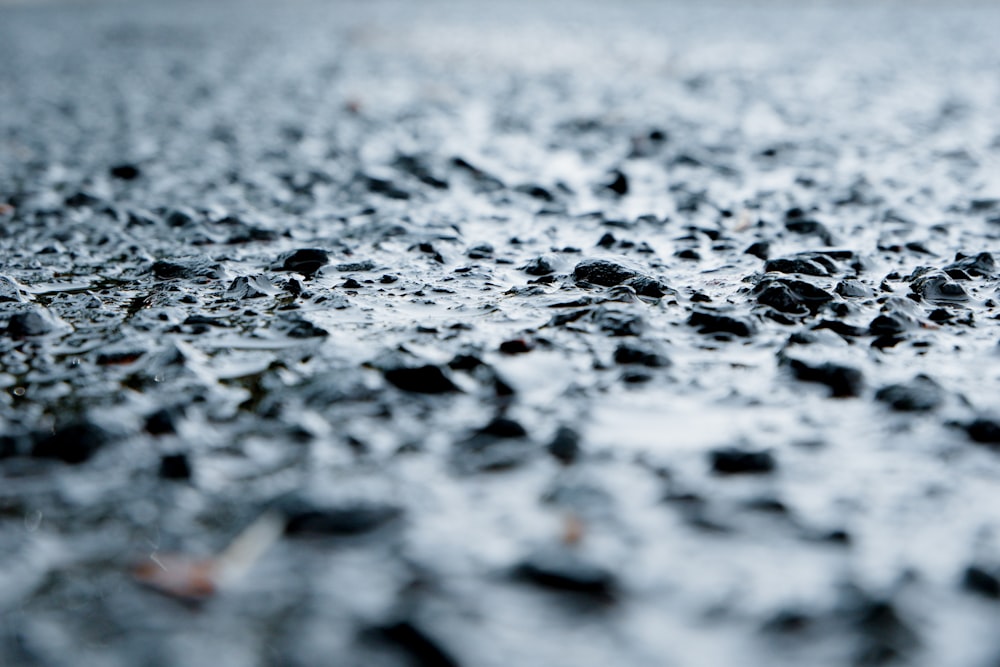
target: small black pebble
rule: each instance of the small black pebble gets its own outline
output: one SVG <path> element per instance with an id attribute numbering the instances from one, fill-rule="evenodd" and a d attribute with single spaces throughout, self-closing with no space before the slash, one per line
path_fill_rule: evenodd
<path id="1" fill-rule="evenodd" d="M 621 197 L 629 192 L 629 184 L 627 178 L 623 172 L 617 170 L 611 173 L 615 178 L 605 187 Z"/>
<path id="2" fill-rule="evenodd" d="M 323 266 L 327 264 L 329 260 L 328 254 L 325 250 L 312 248 L 308 249 L 298 249 L 284 256 L 280 265 L 277 270 L 290 271 L 296 272 L 311 277 Z"/>
<path id="3" fill-rule="evenodd" d="M 109 172 L 112 177 L 122 180 L 133 180 L 137 178 L 141 175 L 141 171 L 137 166 L 130 164 L 120 164 L 110 168 Z"/>
<path id="4" fill-rule="evenodd" d="M 911 412 L 930 411 L 940 406 L 944 399 L 944 391 L 936 382 L 922 373 L 909 382 L 886 386 L 876 392 L 875 399 L 888 405 L 894 410 Z"/>
<path id="5" fill-rule="evenodd" d="M 355 536 L 371 532 L 394 521 L 402 516 L 402 510 L 396 506 L 390 505 L 361 503 L 339 507 L 322 508 L 300 501 L 293 501 L 285 504 L 286 525 L 285 532 L 289 535 Z"/>
<path id="6" fill-rule="evenodd" d="M 564 464 L 570 464 L 576 461 L 580 453 L 580 435 L 573 429 L 566 426 L 560 426 L 557 430 L 552 440 L 549 444 L 547 448 L 550 454 Z"/>
<path id="7" fill-rule="evenodd" d="M 993 444 L 1000 445 L 1000 423 L 994 420 L 985 418 L 979 418 L 967 424 L 965 428 L 968 435 L 973 441 L 985 444 Z"/>
<path id="8" fill-rule="evenodd" d="M 70 464 L 79 464 L 88 460 L 100 449 L 110 442 L 111 438 L 107 431 L 93 423 L 84 421 L 70 424 L 59 428 L 50 434 L 42 436 L 35 443 L 32 449 L 31 455 L 36 458 L 55 459 Z"/>
<path id="9" fill-rule="evenodd" d="M 458 391 L 458 387 L 447 377 L 439 367 L 430 364 L 412 368 L 397 368 L 388 370 L 384 373 L 386 380 L 401 390 L 417 393 L 438 394 Z"/>
<path id="10" fill-rule="evenodd" d="M 163 435 L 176 433 L 176 423 L 180 416 L 180 411 L 172 408 L 163 408 L 153 413 L 146 419 L 145 426 L 145 430 L 152 435 Z"/>
<path id="11" fill-rule="evenodd" d="M 744 252 L 744 254 L 748 254 L 763 260 L 767 260 L 769 256 L 770 243 L 766 242 L 755 242 L 748 247 Z"/>
<path id="12" fill-rule="evenodd" d="M 612 286 L 617 285 L 637 276 L 637 272 L 622 265 L 611 261 L 599 259 L 588 259 L 578 263 L 574 270 L 574 276 L 576 280 L 583 281 L 602 286 Z"/>
<path id="13" fill-rule="evenodd" d="M 756 451 L 733 448 L 727 448 L 711 451 L 710 458 L 712 469 L 719 474 L 765 474 L 774 471 L 776 467 L 776 462 L 773 455 L 768 451 Z"/>
<path id="14" fill-rule="evenodd" d="M 404 620 L 374 629 L 373 635 L 387 641 L 409 657 L 409 664 L 421 667 L 458 667 L 459 663 L 438 643 L 412 622 Z"/>
<path id="15" fill-rule="evenodd" d="M 830 388 L 832 397 L 853 397 L 859 395 L 863 386 L 863 377 L 862 372 L 854 368 L 830 362 L 812 365 L 796 359 L 790 359 L 786 362 L 798 380 L 808 382 L 823 384 Z"/>
<path id="16" fill-rule="evenodd" d="M 183 453 L 165 455 L 161 457 L 159 469 L 159 477 L 163 479 L 180 480 L 187 480 L 191 478 L 192 472 L 187 455 Z"/>
<path id="17" fill-rule="evenodd" d="M 741 337 L 749 337 L 754 331 L 753 325 L 750 321 L 708 311 L 694 311 L 687 320 L 690 326 L 697 327 L 699 333 L 704 334 L 726 333 Z"/>
<path id="18" fill-rule="evenodd" d="M 979 565 L 969 565 L 965 571 L 963 576 L 962 585 L 966 590 L 971 591 L 992 599 L 1000 599 L 1000 577 L 998 577 L 996 572 L 991 572 Z"/>
<path id="19" fill-rule="evenodd" d="M 539 554 L 525 561 L 516 567 L 514 573 L 517 578 L 530 582 L 542 587 L 560 591 L 582 594 L 606 600 L 613 599 L 616 589 L 616 581 L 612 573 L 597 565 L 584 561 L 573 553 L 559 551 L 550 553 Z"/>
<path id="20" fill-rule="evenodd" d="M 53 327 L 49 319 L 39 311 L 35 310 L 25 312 L 15 313 L 9 320 L 6 333 L 10 338 L 21 338 L 44 335 L 51 332 Z"/>

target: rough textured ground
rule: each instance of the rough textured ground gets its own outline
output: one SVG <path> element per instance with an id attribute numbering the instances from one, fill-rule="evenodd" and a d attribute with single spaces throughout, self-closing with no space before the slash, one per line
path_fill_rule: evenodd
<path id="1" fill-rule="evenodd" d="M 647 4 L 294 2 L 73 3 L 0 9 L 0 665 L 429 665 L 434 666 L 997 665 L 1000 545 L 997 300 L 1000 223 L 1000 10 L 984 5 Z M 221 572 L 197 560 L 220 554 Z"/>

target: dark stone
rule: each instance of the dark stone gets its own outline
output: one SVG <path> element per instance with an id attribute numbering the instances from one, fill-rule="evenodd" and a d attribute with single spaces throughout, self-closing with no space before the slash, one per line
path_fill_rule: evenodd
<path id="1" fill-rule="evenodd" d="M 402 509 L 394 505 L 373 503 L 355 503 L 337 507 L 321 507 L 301 499 L 293 499 L 279 504 L 286 518 L 285 533 L 291 536 L 325 536 L 348 537 L 370 533 L 387 525 L 402 517 L 403 513 Z"/>
<path id="2" fill-rule="evenodd" d="M 851 325 L 845 322 L 838 320 L 822 320 L 812 328 L 815 330 L 828 329 L 844 337 L 859 337 L 868 334 L 868 329 Z"/>
<path id="3" fill-rule="evenodd" d="M 775 515 L 786 515 L 790 512 L 788 506 L 782 501 L 774 497 L 767 496 L 756 498 L 749 501 L 743 506 L 747 509 L 764 513 Z"/>
<path id="4" fill-rule="evenodd" d="M 219 265 L 213 264 L 207 258 L 200 257 L 155 261 L 150 269 L 156 278 L 161 280 L 206 278 L 215 279 L 222 277 L 222 269 Z"/>
<path id="5" fill-rule="evenodd" d="M 768 242 L 759 241 L 752 244 L 744 251 L 744 254 L 748 254 L 763 260 L 768 260 L 770 248 L 770 243 Z"/>
<path id="6" fill-rule="evenodd" d="M 438 394 L 458 391 L 458 387 L 450 380 L 438 366 L 428 364 L 423 366 L 410 368 L 404 367 L 391 369 L 384 371 L 385 379 L 398 388 L 410 392 L 430 394 Z"/>
<path id="7" fill-rule="evenodd" d="M 30 434 L 22 433 L 0 433 L 0 460 L 22 456 L 32 447 Z"/>
<path id="8" fill-rule="evenodd" d="M 671 365 L 670 361 L 666 356 L 637 345 L 621 344 L 617 348 L 614 354 L 614 361 L 619 364 L 641 365 L 646 367 L 659 368 L 667 367 Z"/>
<path id="9" fill-rule="evenodd" d="M 855 279 L 846 279 L 837 284 L 834 291 L 839 295 L 846 298 L 864 298 L 874 296 L 874 291 L 870 288 L 859 281 Z"/>
<path id="10" fill-rule="evenodd" d="M 455 443 L 455 462 L 459 468 L 467 472 L 504 470 L 521 464 L 532 455 L 534 449 L 527 437 L 527 432 L 520 423 L 505 417 L 497 417 L 467 438 Z"/>
<path id="11" fill-rule="evenodd" d="M 41 311 L 37 310 L 32 310 L 25 312 L 15 313 L 9 320 L 6 333 L 10 338 L 21 338 L 44 335 L 53 332 L 53 327 L 52 320 Z"/>
<path id="12" fill-rule="evenodd" d="M 240 223 L 234 232 L 230 235 L 226 241 L 227 244 L 238 245 L 253 242 L 268 242 L 277 240 L 279 236 L 277 232 L 273 230 L 261 227 Z"/>
<path id="13" fill-rule="evenodd" d="M 336 266 L 336 270 L 340 272 L 366 272 L 374 270 L 376 266 L 374 262 L 370 260 L 365 260 L 361 261 L 341 263 Z"/>
<path id="14" fill-rule="evenodd" d="M 797 315 L 815 314 L 823 305 L 833 300 L 834 296 L 806 281 L 778 278 L 778 279 L 762 279 L 755 288 L 758 303 L 768 306 L 782 313 Z"/>
<path id="15" fill-rule="evenodd" d="M 398 169 L 415 177 L 421 182 L 436 189 L 446 189 L 450 186 L 447 181 L 434 175 L 424 159 L 416 156 L 403 155 L 397 157 L 393 164 Z"/>
<path id="16" fill-rule="evenodd" d="M 894 336 L 904 332 L 910 328 L 910 322 L 904 317 L 897 315 L 879 315 L 869 324 L 869 334 L 877 336 Z"/>
<path id="17" fill-rule="evenodd" d="M 694 261 L 698 261 L 701 259 L 701 255 L 696 249 L 687 248 L 678 251 L 674 253 L 674 256 L 680 259 L 690 260 Z"/>
<path id="18" fill-rule="evenodd" d="M 773 472 L 777 466 L 774 456 L 767 450 L 758 451 L 735 448 L 714 449 L 710 454 L 710 460 L 712 468 L 718 474 L 765 474 Z"/>
<path id="19" fill-rule="evenodd" d="M 284 319 L 282 324 L 285 335 L 291 338 L 302 339 L 324 337 L 330 335 L 327 331 L 307 320 L 298 316 L 292 316 Z"/>
<path id="20" fill-rule="evenodd" d="M 797 634 L 805 631 L 811 628 L 814 623 L 814 619 L 810 616 L 800 611 L 791 609 L 780 611 L 766 621 L 762 628 L 764 632 L 778 634 Z"/>
<path id="21" fill-rule="evenodd" d="M 192 470 L 187 455 L 183 453 L 175 453 L 162 456 L 160 462 L 158 474 L 160 478 L 174 480 L 187 480 L 191 478 L 192 474 Z"/>
<path id="22" fill-rule="evenodd" d="M 0 303 L 15 303 L 25 301 L 24 296 L 18 284 L 11 278 L 4 276 L 0 276 Z"/>
<path id="23" fill-rule="evenodd" d="M 613 336 L 640 336 L 645 326 L 641 317 L 637 315 L 601 307 L 594 310 L 593 319 L 601 331 Z"/>
<path id="24" fill-rule="evenodd" d="M 83 191 L 79 191 L 65 198 L 64 201 L 65 205 L 72 208 L 93 207 L 100 203 L 101 199 L 97 196 L 88 192 Z"/>
<path id="25" fill-rule="evenodd" d="M 661 298 L 666 294 L 667 286 L 655 279 L 645 276 L 640 275 L 628 280 L 625 284 L 633 288 L 638 295 L 654 298 Z"/>
<path id="26" fill-rule="evenodd" d="M 344 283 L 340 286 L 345 289 L 359 289 L 363 285 L 353 278 L 349 278 L 344 281 Z"/>
<path id="27" fill-rule="evenodd" d="M 505 354 L 513 355 L 516 354 L 523 354 L 532 351 L 533 345 L 524 339 L 519 338 L 503 341 L 499 346 L 499 351 Z"/>
<path id="28" fill-rule="evenodd" d="M 111 176 L 117 179 L 130 181 L 138 178 L 141 174 L 141 170 L 136 165 L 130 164 L 122 164 L 111 167 L 109 170 Z"/>
<path id="29" fill-rule="evenodd" d="M 197 216 L 194 211 L 182 208 L 167 210 L 164 214 L 164 220 L 168 227 L 175 228 L 187 227 L 192 226 L 196 222 Z"/>
<path id="30" fill-rule="evenodd" d="M 809 259 L 801 258 L 780 258 L 766 261 L 764 267 L 765 272 L 775 272 L 789 274 L 803 274 L 817 276 L 830 276 L 829 270 L 817 262 Z"/>
<path id="31" fill-rule="evenodd" d="M 995 261 L 991 253 L 987 252 L 982 252 L 974 256 L 965 257 L 960 254 L 956 256 L 956 261 L 944 267 L 944 271 L 959 270 L 964 272 L 972 276 L 988 278 L 993 277 L 996 271 L 996 266 Z"/>
<path id="32" fill-rule="evenodd" d="M 476 433 L 482 435 L 492 436 L 498 438 L 521 438 L 527 436 L 527 432 L 519 422 L 505 417 L 496 417 Z"/>
<path id="33" fill-rule="evenodd" d="M 276 268 L 276 270 L 297 272 L 308 277 L 313 276 L 322 267 L 328 263 L 329 259 L 329 255 L 325 250 L 312 248 L 298 249 L 279 258 L 280 263 Z"/>
<path id="34" fill-rule="evenodd" d="M 447 364 L 452 370 L 471 371 L 486 365 L 479 357 L 468 354 L 458 354 Z"/>
<path id="35" fill-rule="evenodd" d="M 420 252 L 431 256 L 434 261 L 441 264 L 445 262 L 443 255 L 429 242 L 422 242 L 410 247 L 410 250 L 417 250 Z"/>
<path id="36" fill-rule="evenodd" d="M 625 369 L 621 375 L 621 380 L 627 384 L 643 384 L 653 380 L 653 376 L 645 370 Z"/>
<path id="37" fill-rule="evenodd" d="M 504 187 L 503 181 L 495 176 L 479 168 L 460 157 L 454 157 L 452 160 L 452 165 L 470 175 L 476 184 L 479 191 L 484 192 L 493 192 Z"/>
<path id="38" fill-rule="evenodd" d="M 785 226 L 788 231 L 801 235 L 818 237 L 827 246 L 834 244 L 832 235 L 826 226 L 817 221 L 809 220 L 799 220 L 797 219 L 786 222 Z"/>
<path id="39" fill-rule="evenodd" d="M 228 325 L 222 320 L 201 314 L 195 314 L 188 316 L 183 322 L 184 326 L 202 327 L 203 331 L 207 331 L 207 327 L 217 327 L 224 328 Z"/>
<path id="40" fill-rule="evenodd" d="M 514 571 L 515 577 L 542 587 L 559 591 L 581 594 L 607 600 L 614 598 L 617 587 L 616 579 L 612 573 L 603 567 L 586 561 L 573 552 L 562 550 L 554 550 L 537 554 L 527 559 L 516 567 Z"/>
<path id="41" fill-rule="evenodd" d="M 467 251 L 466 256 L 472 259 L 488 259 L 493 257 L 494 253 L 494 247 L 490 244 L 486 243 L 482 243 L 472 247 Z"/>
<path id="42" fill-rule="evenodd" d="M 886 386 L 876 392 L 875 399 L 886 404 L 894 410 L 899 411 L 930 411 L 940 406 L 944 400 L 944 391 L 935 381 L 925 375 L 917 375 L 914 379 L 908 382 Z"/>
<path id="43" fill-rule="evenodd" d="M 943 271 L 951 278 L 955 280 L 966 281 L 973 279 L 969 274 L 964 271 L 960 269 L 954 268 L 950 268 Z"/>
<path id="44" fill-rule="evenodd" d="M 910 285 L 911 292 L 930 303 L 938 305 L 945 305 L 964 302 L 969 298 L 963 287 L 944 273 L 937 271 L 932 271 L 915 278 Z"/>
<path id="45" fill-rule="evenodd" d="M 229 286 L 227 290 L 227 296 L 239 300 L 245 299 L 266 297 L 277 293 L 277 289 L 265 275 L 253 275 L 249 276 L 241 276 L 234 279 Z"/>
<path id="46" fill-rule="evenodd" d="M 861 646 L 853 664 L 860 665 L 878 665 L 901 662 L 919 645 L 918 635 L 906 620 L 905 621 L 891 601 L 877 600 L 861 600 L 850 613 L 853 623 L 861 638 Z"/>
<path id="47" fill-rule="evenodd" d="M 832 397 L 853 397 L 859 395 L 863 387 L 863 375 L 858 369 L 830 362 L 811 364 L 795 359 L 788 359 L 784 362 L 792 371 L 795 377 L 801 381 L 823 384 L 830 388 Z"/>
<path id="48" fill-rule="evenodd" d="M 580 454 L 580 437 L 577 431 L 567 426 L 560 426 L 557 430 L 552 440 L 548 445 L 547 450 L 552 456 L 564 464 L 568 465 L 576 461 Z"/>
<path id="49" fill-rule="evenodd" d="M 876 338 L 871 344 L 872 347 L 880 350 L 889 349 L 894 347 L 905 340 L 902 336 L 883 335 Z"/>
<path id="50" fill-rule="evenodd" d="M 555 198 L 550 191 L 538 185 L 525 184 L 514 187 L 514 191 L 527 195 L 533 198 L 548 202 L 553 202 Z"/>
<path id="51" fill-rule="evenodd" d="M 459 663 L 435 640 L 430 637 L 421 629 L 410 621 L 404 620 L 376 628 L 372 635 L 386 641 L 405 654 L 409 659 L 409 663 L 415 667 L 458 667 Z"/>
<path id="52" fill-rule="evenodd" d="M 967 424 L 965 428 L 968 435 L 972 440 L 979 443 L 995 445 L 1000 445 L 1000 422 L 992 419 L 984 418 L 978 418 Z"/>
<path id="53" fill-rule="evenodd" d="M 995 600 L 1000 598 L 1000 576 L 996 570 L 992 571 L 980 565 L 973 564 L 967 567 L 963 575 L 962 581 L 962 585 L 964 589 Z"/>
<path id="54" fill-rule="evenodd" d="M 741 337 L 749 337 L 754 331 L 753 323 L 746 320 L 708 311 L 695 311 L 689 316 L 688 325 L 698 327 L 699 333 L 704 334 L 726 333 Z"/>
<path id="55" fill-rule="evenodd" d="M 969 211 L 973 213 L 981 213 L 991 211 L 1000 205 L 1000 199 L 994 198 L 978 198 L 970 200 Z"/>
<path id="56" fill-rule="evenodd" d="M 576 280 L 604 286 L 612 286 L 620 284 L 638 276 L 637 272 L 622 265 L 611 261 L 599 259 L 590 259 L 579 262 L 574 270 L 574 276 Z"/>
<path id="57" fill-rule="evenodd" d="M 380 194 L 391 199 L 402 200 L 406 200 L 410 198 L 410 194 L 391 181 L 386 179 L 368 176 L 362 176 L 361 179 L 369 191 L 373 193 Z"/>
<path id="58" fill-rule="evenodd" d="M 609 248 L 613 246 L 616 242 L 616 239 L 613 234 L 608 232 L 603 234 L 596 244 L 598 247 Z"/>
<path id="59" fill-rule="evenodd" d="M 112 440 L 111 434 L 103 428 L 89 421 L 78 421 L 58 428 L 51 433 L 39 437 L 32 446 L 31 456 L 35 458 L 54 459 L 69 464 L 79 464 L 88 460 Z"/>
<path id="60" fill-rule="evenodd" d="M 555 271 L 555 267 L 549 259 L 543 256 L 531 260 L 521 267 L 521 270 L 531 275 L 538 276 L 544 276 L 552 273 Z"/>
<path id="61" fill-rule="evenodd" d="M 176 433 L 176 427 L 177 423 L 183 415 L 182 411 L 177 408 L 163 408 L 153 413 L 146 418 L 144 429 L 149 433 L 153 435 L 163 435 Z"/>
<path id="62" fill-rule="evenodd" d="M 613 180 L 605 186 L 605 187 L 613 192 L 618 196 L 622 196 L 627 194 L 629 190 L 629 185 L 628 180 L 623 172 L 617 170 L 612 172 Z"/>
<path id="63" fill-rule="evenodd" d="M 101 353 L 96 357 L 96 363 L 101 366 L 116 365 L 126 365 L 134 362 L 143 356 L 144 352 L 140 350 L 131 350 L 127 351 L 116 351 Z"/>

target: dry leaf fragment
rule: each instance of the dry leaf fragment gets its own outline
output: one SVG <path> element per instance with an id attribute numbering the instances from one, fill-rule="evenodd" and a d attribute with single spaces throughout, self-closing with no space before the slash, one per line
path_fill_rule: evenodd
<path id="1" fill-rule="evenodd" d="M 151 554 L 146 561 L 139 564 L 133 569 L 133 577 L 140 583 L 169 596 L 184 600 L 197 602 L 208 598 L 218 592 L 219 588 L 242 577 L 274 542 L 280 537 L 284 530 L 284 519 L 272 511 L 263 515 L 236 537 L 227 548 L 214 557 L 199 558 L 176 554 Z"/>

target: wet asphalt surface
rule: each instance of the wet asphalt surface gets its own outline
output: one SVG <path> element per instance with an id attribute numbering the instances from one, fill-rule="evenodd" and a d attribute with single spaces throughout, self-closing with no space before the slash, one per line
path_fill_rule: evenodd
<path id="1" fill-rule="evenodd" d="M 996 251 L 1000 246 L 1000 10 L 986 5 L 622 4 L 295 2 L 101 3 L 0 6 L 0 665 L 432 666 L 993 665 L 1000 663 L 1000 430 Z"/>

